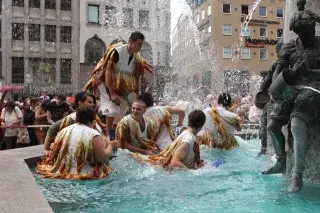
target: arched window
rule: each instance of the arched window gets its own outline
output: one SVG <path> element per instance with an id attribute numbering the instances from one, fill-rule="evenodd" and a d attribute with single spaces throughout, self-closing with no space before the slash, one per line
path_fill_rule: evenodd
<path id="1" fill-rule="evenodd" d="M 150 44 L 147 42 L 145 40 L 140 51 L 142 56 L 144 57 L 142 58 L 145 58 L 149 64 L 153 64 L 153 55 L 152 48 Z"/>
<path id="2" fill-rule="evenodd" d="M 106 46 L 104 42 L 95 34 L 92 38 L 88 39 L 85 45 L 85 63 L 93 65 L 97 64 L 104 54 L 106 49 Z"/>

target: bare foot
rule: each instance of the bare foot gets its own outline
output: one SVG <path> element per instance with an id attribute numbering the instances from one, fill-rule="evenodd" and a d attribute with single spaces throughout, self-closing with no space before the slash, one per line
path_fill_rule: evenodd
<path id="1" fill-rule="evenodd" d="M 288 188 L 288 192 L 290 192 L 291 193 L 300 191 L 303 186 L 303 184 L 302 175 L 298 175 L 298 176 L 293 177 L 291 181 L 290 187 Z"/>

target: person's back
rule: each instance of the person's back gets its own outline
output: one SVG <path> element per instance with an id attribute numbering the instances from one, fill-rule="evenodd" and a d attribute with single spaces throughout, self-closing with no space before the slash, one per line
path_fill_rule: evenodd
<path id="1" fill-rule="evenodd" d="M 147 117 L 152 119 L 155 123 L 155 128 L 156 140 L 158 147 L 159 145 L 160 150 L 164 150 L 168 144 L 172 142 L 174 138 L 173 133 L 171 127 L 171 123 L 170 114 L 166 108 L 162 106 L 154 106 L 146 109 L 146 112 L 143 114 Z"/>

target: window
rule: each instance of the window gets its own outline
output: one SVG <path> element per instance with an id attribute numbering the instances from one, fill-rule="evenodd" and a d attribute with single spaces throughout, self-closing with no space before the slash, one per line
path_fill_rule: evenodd
<path id="1" fill-rule="evenodd" d="M 232 58 L 232 48 L 230 47 L 223 47 L 223 57 L 224 59 L 228 59 Z"/>
<path id="2" fill-rule="evenodd" d="M 56 0 L 45 0 L 45 9 L 56 9 Z"/>
<path id="3" fill-rule="evenodd" d="M 241 29 L 241 36 L 248 37 L 250 37 L 250 27 L 246 27 L 244 25 Z"/>
<path id="4" fill-rule="evenodd" d="M 231 14 L 231 4 L 227 3 L 223 3 L 222 8 L 222 12 L 225 14 Z"/>
<path id="5" fill-rule="evenodd" d="M 24 83 L 24 58 L 20 57 L 13 57 L 12 60 L 12 83 Z"/>
<path id="6" fill-rule="evenodd" d="M 13 0 L 12 2 L 12 6 L 17 7 L 24 7 L 24 0 Z"/>
<path id="7" fill-rule="evenodd" d="M 133 9 L 129 8 L 123 8 L 124 19 L 123 22 L 123 27 L 128 28 L 133 28 Z M 156 17 L 158 18 L 158 28 L 160 25 L 160 17 Z"/>
<path id="8" fill-rule="evenodd" d="M 250 59 L 250 48 L 242 48 L 242 50 L 241 55 L 242 59 L 246 59 L 246 60 Z"/>
<path id="9" fill-rule="evenodd" d="M 199 79 L 198 75 L 193 75 L 192 84 L 193 87 L 196 88 L 199 86 Z"/>
<path id="10" fill-rule="evenodd" d="M 202 74 L 202 86 L 207 86 L 205 87 L 211 88 L 211 72 L 209 71 Z"/>
<path id="11" fill-rule="evenodd" d="M 71 73 L 72 75 L 71 66 L 71 59 L 61 59 L 61 63 L 60 78 L 60 83 L 63 84 L 71 84 Z"/>
<path id="12" fill-rule="evenodd" d="M 208 33 L 211 33 L 211 26 L 209 26 L 208 29 Z"/>
<path id="13" fill-rule="evenodd" d="M 67 11 L 71 11 L 71 0 L 61 0 L 61 10 Z"/>
<path id="14" fill-rule="evenodd" d="M 265 27 L 260 27 L 260 37 L 267 37 L 267 28 Z"/>
<path id="15" fill-rule="evenodd" d="M 205 18 L 205 10 L 202 10 L 202 20 L 206 19 Z"/>
<path id="16" fill-rule="evenodd" d="M 45 42 L 56 42 L 56 26 L 52 25 L 45 25 Z"/>
<path id="17" fill-rule="evenodd" d="M 89 4 L 88 7 L 88 23 L 92 23 L 99 24 L 99 5 L 93 5 Z"/>
<path id="18" fill-rule="evenodd" d="M 268 49 L 260 49 L 259 54 L 260 59 L 263 60 L 268 60 Z"/>
<path id="19" fill-rule="evenodd" d="M 160 52 L 157 52 L 157 61 L 159 65 L 160 63 Z"/>
<path id="20" fill-rule="evenodd" d="M 200 15 L 198 13 L 196 16 L 196 23 L 199 23 L 200 21 Z"/>
<path id="21" fill-rule="evenodd" d="M 265 7 L 261 7 L 260 5 L 259 10 L 259 16 L 263 17 L 267 17 L 267 8 Z"/>
<path id="22" fill-rule="evenodd" d="M 29 0 L 29 8 L 40 8 L 40 0 Z"/>
<path id="23" fill-rule="evenodd" d="M 13 23 L 12 26 L 12 39 L 15 40 L 24 40 L 24 24 L 22 23 Z"/>
<path id="24" fill-rule="evenodd" d="M 92 38 L 88 39 L 85 45 L 85 63 L 92 65 L 94 65 L 99 62 L 99 61 L 102 57 L 105 51 L 106 46 L 102 39 L 101 39 L 96 35 L 95 34 Z"/>
<path id="25" fill-rule="evenodd" d="M 117 20 L 116 16 L 117 10 L 114 6 L 108 6 L 108 4 L 105 8 L 105 26 L 114 27 L 118 24 L 117 23 L 116 20 Z"/>
<path id="26" fill-rule="evenodd" d="M 283 29 L 277 29 L 277 38 L 283 38 Z"/>
<path id="27" fill-rule="evenodd" d="M 284 18 L 284 9 L 278 8 L 277 7 L 276 13 L 276 17 L 279 18 Z"/>
<path id="28" fill-rule="evenodd" d="M 61 26 L 60 35 L 60 41 L 66 43 L 71 43 L 72 31 L 72 27 L 70 26 Z"/>
<path id="29" fill-rule="evenodd" d="M 139 28 L 142 29 L 149 29 L 149 11 L 141 10 L 139 12 Z"/>
<path id="30" fill-rule="evenodd" d="M 207 13 L 209 17 L 211 14 L 211 5 L 209 5 L 207 9 Z"/>
<path id="31" fill-rule="evenodd" d="M 223 26 L 222 24 L 222 34 L 225 35 L 232 35 L 232 26 L 228 24 L 224 24 Z"/>
<path id="32" fill-rule="evenodd" d="M 34 24 L 29 24 L 29 30 L 28 28 L 29 37 L 29 41 L 40 41 L 40 25 Z"/>
<path id="33" fill-rule="evenodd" d="M 247 5 L 241 5 L 241 14 L 244 15 L 248 15 L 249 13 L 249 6 Z"/>

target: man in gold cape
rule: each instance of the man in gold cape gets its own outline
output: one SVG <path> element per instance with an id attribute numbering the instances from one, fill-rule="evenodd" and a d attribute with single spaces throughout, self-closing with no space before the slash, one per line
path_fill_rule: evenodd
<path id="1" fill-rule="evenodd" d="M 119 141 L 120 145 L 122 149 L 127 149 L 132 152 L 135 152 L 147 155 L 153 154 L 158 152 L 158 148 L 154 140 L 155 136 L 155 123 L 149 118 L 143 115 L 146 110 L 146 106 L 144 102 L 140 100 L 136 100 L 132 105 L 131 110 L 132 114 L 126 116 L 121 119 L 117 126 L 116 133 L 116 140 Z"/>
<path id="2" fill-rule="evenodd" d="M 206 118 L 205 114 L 200 110 L 193 110 L 188 116 L 188 125 L 187 129 L 180 134 L 172 143 L 167 146 L 165 150 L 158 154 L 148 156 L 137 153 L 131 153 L 131 156 L 139 161 L 161 166 L 165 168 L 172 168 L 177 167 L 187 169 L 195 169 L 200 167 L 204 164 L 200 157 L 199 142 L 198 144 L 196 135 L 202 128 L 205 122 Z"/>
<path id="3" fill-rule="evenodd" d="M 127 102 L 128 96 L 134 94 L 138 95 L 140 91 L 141 81 L 144 75 L 144 68 L 151 72 L 152 67 L 142 58 L 139 52 L 145 38 L 141 32 L 133 32 L 131 35 L 127 44 L 119 43 L 110 46 L 91 74 L 88 82 L 83 89 L 86 91 L 90 91 L 96 95 L 99 94 L 101 103 L 101 108 L 102 114 L 106 116 L 106 131 L 112 141 L 115 133 L 113 126 L 114 120 L 116 118 L 120 119 L 124 116 L 128 106 Z"/>

